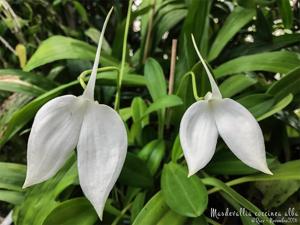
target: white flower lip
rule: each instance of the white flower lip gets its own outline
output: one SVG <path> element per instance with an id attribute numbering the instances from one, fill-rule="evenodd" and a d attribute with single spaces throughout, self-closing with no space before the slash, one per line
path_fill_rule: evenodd
<path id="1" fill-rule="evenodd" d="M 34 120 L 28 142 L 27 157 L 27 173 L 25 182 L 23 188 L 42 182 L 55 175 L 69 157 L 73 149 L 77 146 L 78 157 L 77 155 L 79 177 L 80 185 L 87 199 L 91 202 L 101 220 L 102 218 L 104 206 L 107 198 L 120 173 L 125 160 L 127 149 L 127 134 L 125 126 L 118 113 L 108 106 L 94 102 L 94 90 L 102 43 L 104 32 L 113 9 L 110 9 L 103 26 L 90 79 L 82 96 L 78 97 L 71 95 L 67 95 L 55 98 L 44 105 L 38 112 Z"/>
<path id="2" fill-rule="evenodd" d="M 227 98 L 223 99 L 218 87 L 213 77 L 195 44 L 194 37 L 192 36 L 193 43 L 196 51 L 207 73 L 212 89 L 212 93 L 206 94 L 205 98 L 191 105 L 184 114 L 180 124 L 180 128 L 179 135 L 185 158 L 187 162 L 189 170 L 189 176 L 191 176 L 207 165 L 213 156 L 215 151 L 218 135 L 220 135 L 231 151 L 242 161 L 247 165 L 264 173 L 272 175 L 272 173 L 269 169 L 266 162 L 265 148 L 263 135 L 258 123 L 250 112 L 242 105 L 235 101 Z"/>

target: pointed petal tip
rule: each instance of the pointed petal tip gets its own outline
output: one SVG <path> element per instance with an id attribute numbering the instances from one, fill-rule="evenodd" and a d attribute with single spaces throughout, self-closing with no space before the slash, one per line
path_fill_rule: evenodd
<path id="1" fill-rule="evenodd" d="M 101 210 L 97 210 L 98 218 L 99 216 L 100 221 L 103 221 L 103 209 L 99 209 Z"/>
<path id="2" fill-rule="evenodd" d="M 264 173 L 270 175 L 274 175 L 267 166 L 264 170 L 261 171 Z"/>

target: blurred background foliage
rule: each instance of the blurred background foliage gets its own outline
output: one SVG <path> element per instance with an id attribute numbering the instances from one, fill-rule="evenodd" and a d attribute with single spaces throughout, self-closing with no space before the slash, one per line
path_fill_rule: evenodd
<path id="1" fill-rule="evenodd" d="M 114 6 L 115 10 L 107 30 L 101 61 L 102 66 L 120 66 L 128 1 L 122 0 L 103 1 L 41 0 L 0 0 L 0 103 L 0 201 L 0 213 L 3 218 L 12 210 L 15 225 L 59 225 L 128 224 L 140 225 L 189 224 L 252 224 L 255 217 L 263 220 L 262 224 L 299 224 L 300 152 L 300 48 L 300 3 L 296 0 L 137 0 L 133 1 L 126 59 L 126 72 L 123 82 L 120 113 L 127 126 L 129 139 L 128 155 L 121 175 L 107 202 L 103 222 L 99 221 L 92 207 L 83 196 L 78 183 L 75 154 L 56 176 L 48 181 L 25 190 L 21 188 L 25 177 L 27 140 L 34 115 L 45 102 L 63 93 L 81 94 L 82 90 L 77 79 L 81 72 L 90 69 L 102 25 L 109 9 Z M 264 133 L 269 167 L 274 172 L 273 176 L 263 175 L 245 165 L 232 155 L 223 142 L 219 140 L 217 151 L 211 163 L 198 174 L 188 179 L 185 162 L 177 135 L 181 117 L 188 106 L 194 102 L 192 82 L 194 76 L 198 94 L 202 97 L 209 89 L 209 83 L 201 65 L 198 61 L 190 37 L 191 32 L 195 35 L 197 45 L 210 65 L 223 95 L 235 99 L 249 109 L 260 123 Z M 96 96 L 99 102 L 113 106 L 115 96 L 117 75 L 113 72 L 98 73 L 98 84 L 96 88 Z M 241 207 L 251 212 L 251 216 L 211 218 L 211 207 L 221 211 L 227 208 L 238 211 Z M 269 220 L 264 215 L 254 216 L 268 210 L 291 213 L 286 218 L 296 218 L 297 222 L 276 223 Z M 172 47 L 177 50 L 176 66 L 170 66 Z"/>

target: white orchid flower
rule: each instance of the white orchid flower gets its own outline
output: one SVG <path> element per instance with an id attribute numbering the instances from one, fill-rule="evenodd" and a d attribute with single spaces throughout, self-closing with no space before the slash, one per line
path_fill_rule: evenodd
<path id="1" fill-rule="evenodd" d="M 44 181 L 56 174 L 70 156 L 73 149 L 77 146 L 78 169 L 80 185 L 87 199 L 91 202 L 101 219 L 106 200 L 121 171 L 126 156 L 127 148 L 127 132 L 122 120 L 116 111 L 106 105 L 100 104 L 94 100 L 94 92 L 97 70 L 99 63 L 101 47 L 105 29 L 113 9 L 111 9 L 104 23 L 100 38 L 92 71 L 89 81 L 83 95 L 78 97 L 71 95 L 67 95 L 55 98 L 47 103 L 38 111 L 34 120 L 28 142 L 27 161 L 27 176 L 24 184 L 24 188 Z"/>
<path id="2" fill-rule="evenodd" d="M 204 100 L 200 100 L 191 105 L 184 114 L 180 124 L 180 139 L 185 158 L 187 162 L 189 171 L 189 176 L 191 176 L 207 165 L 213 156 L 215 151 L 218 135 L 220 135 L 231 151 L 242 161 L 247 165 L 268 174 L 272 174 L 267 165 L 263 134 L 259 125 L 251 113 L 243 106 L 234 100 L 227 98 L 223 99 L 219 89 L 214 79 L 200 53 L 197 48 L 193 35 L 192 40 L 196 51 L 207 73 L 211 86 L 212 92 L 209 92 L 205 95 Z"/>

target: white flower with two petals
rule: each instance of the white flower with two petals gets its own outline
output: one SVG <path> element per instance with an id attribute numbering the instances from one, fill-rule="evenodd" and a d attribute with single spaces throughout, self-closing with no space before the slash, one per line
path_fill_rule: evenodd
<path id="1" fill-rule="evenodd" d="M 180 126 L 180 140 L 183 150 L 185 158 L 187 162 L 190 176 L 194 174 L 207 165 L 214 155 L 218 136 L 220 135 L 231 151 L 242 161 L 247 165 L 253 168 L 268 174 L 272 174 L 267 165 L 263 134 L 259 125 L 251 113 L 243 106 L 234 100 L 227 98 L 223 99 L 219 89 L 214 79 L 200 53 L 195 43 L 193 35 L 192 40 L 196 51 L 207 73 L 211 86 L 212 92 L 208 92 L 204 98 L 204 100 L 200 100 L 191 105 L 184 114 Z"/>
<path id="2" fill-rule="evenodd" d="M 24 184 L 24 188 L 44 181 L 56 174 L 70 156 L 74 148 L 77 146 L 77 153 L 78 169 L 80 185 L 86 197 L 92 204 L 101 219 L 106 200 L 120 173 L 126 156 L 127 148 L 127 133 L 123 122 L 117 112 L 106 105 L 100 104 L 94 100 L 94 92 L 97 70 L 99 63 L 101 47 L 105 30 L 112 10 L 111 8 L 104 23 L 100 38 L 92 71 L 89 81 L 83 95 L 78 97 L 71 95 L 67 95 L 55 98 L 44 105 L 36 114 L 28 141 L 27 160 L 27 176 Z"/>

